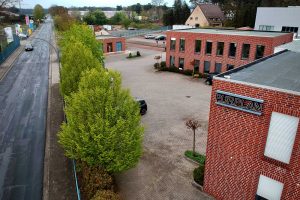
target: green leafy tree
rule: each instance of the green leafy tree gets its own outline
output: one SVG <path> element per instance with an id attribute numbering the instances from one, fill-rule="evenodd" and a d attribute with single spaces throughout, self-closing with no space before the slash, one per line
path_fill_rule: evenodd
<path id="1" fill-rule="evenodd" d="M 126 170 L 136 165 L 142 153 L 142 144 L 143 128 L 140 123 L 139 106 L 131 96 L 129 91 L 121 88 L 121 77 L 119 73 L 112 71 L 107 71 L 103 69 L 95 68 L 85 72 L 81 79 L 79 86 L 79 91 L 66 99 L 66 105 L 65 112 L 69 122 L 62 125 L 62 129 L 59 135 L 59 143 L 64 147 L 66 156 L 86 162 L 92 166 L 100 166 L 111 173 L 118 173 Z"/>
<path id="2" fill-rule="evenodd" d="M 43 7 L 39 4 L 35 5 L 35 6 L 33 10 L 33 15 L 35 19 L 36 20 L 40 20 L 44 18 L 44 11 Z"/>
<path id="3" fill-rule="evenodd" d="M 90 12 L 85 16 L 83 17 L 83 21 L 87 23 L 89 25 L 102 25 L 106 24 L 108 20 L 107 19 L 104 13 L 100 10 L 96 10 L 92 12 Z"/>
<path id="4" fill-rule="evenodd" d="M 99 62 L 93 55 L 90 49 L 80 42 L 78 40 L 77 42 L 71 43 L 65 47 L 68 50 L 63 52 L 61 61 L 62 65 L 61 71 L 60 74 L 61 74 L 60 85 L 61 92 L 64 96 L 68 96 L 72 93 L 78 91 L 78 85 L 83 71 L 93 68 L 101 68 L 101 66 Z"/>
<path id="5" fill-rule="evenodd" d="M 121 23 L 124 27 L 126 30 L 128 28 L 132 21 L 130 19 L 126 18 L 124 18 Z"/>
<path id="6" fill-rule="evenodd" d="M 85 25 L 73 24 L 70 29 L 62 34 L 62 37 L 59 42 L 60 45 L 63 53 L 68 51 L 69 46 L 78 41 L 80 42 L 90 49 L 94 57 L 103 65 L 104 63 L 104 58 L 102 48 L 102 44 L 98 41 L 97 41 L 95 37 L 92 29 Z"/>
<path id="7" fill-rule="evenodd" d="M 127 16 L 124 12 L 116 12 L 112 18 L 109 19 L 111 20 L 109 20 L 111 24 L 115 25 L 118 24 L 118 25 L 122 24 L 122 21 L 129 18 Z"/>

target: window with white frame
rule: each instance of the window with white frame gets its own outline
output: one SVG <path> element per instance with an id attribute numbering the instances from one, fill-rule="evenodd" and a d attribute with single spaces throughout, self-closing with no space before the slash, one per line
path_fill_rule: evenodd
<path id="1" fill-rule="evenodd" d="M 259 180 L 256 196 L 256 200 L 261 200 L 265 199 L 274 200 L 280 200 L 284 184 L 280 182 L 263 175 L 260 175 Z"/>
<path id="2" fill-rule="evenodd" d="M 259 25 L 259 30 L 264 31 L 274 31 L 274 26 L 268 25 Z"/>
<path id="3" fill-rule="evenodd" d="M 268 157 L 288 164 L 290 161 L 291 156 L 294 144 L 298 126 L 299 122 L 299 118 L 292 116 L 276 112 L 273 112 L 271 118 L 267 139 L 264 155 Z"/>

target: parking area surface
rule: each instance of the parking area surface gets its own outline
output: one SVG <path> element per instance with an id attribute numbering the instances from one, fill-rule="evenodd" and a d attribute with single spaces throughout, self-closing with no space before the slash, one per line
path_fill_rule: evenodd
<path id="1" fill-rule="evenodd" d="M 188 76 L 167 72 L 156 72 L 153 67 L 155 61 L 153 56 L 162 55 L 165 60 L 165 56 L 162 52 L 146 49 L 136 49 L 136 46 L 134 50 L 140 50 L 142 57 L 131 59 L 126 59 L 124 54 L 110 55 L 106 57 L 106 67 L 115 69 L 121 72 L 123 79 L 123 86 L 130 89 L 133 96 L 144 98 L 148 105 L 148 113 L 142 117 L 142 121 L 145 127 L 144 144 L 144 153 L 138 165 L 134 168 L 116 177 L 119 191 L 125 200 L 144 200 L 157 199 L 155 200 L 178 199 L 192 200 L 199 199 L 211 199 L 211 198 L 191 185 L 193 169 L 197 167 L 197 165 L 186 160 L 184 156 L 184 151 L 192 148 L 192 131 L 185 128 L 185 120 L 192 117 L 196 118 L 202 121 L 203 127 L 196 132 L 196 145 L 197 151 L 204 154 L 206 149 L 207 127 L 211 91 L 211 87 L 204 84 L 203 80 L 194 79 Z"/>

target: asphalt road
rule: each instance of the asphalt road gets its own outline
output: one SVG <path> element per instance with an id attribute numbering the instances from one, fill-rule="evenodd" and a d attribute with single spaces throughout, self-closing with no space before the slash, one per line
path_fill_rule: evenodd
<path id="1" fill-rule="evenodd" d="M 0 83 L 0 199 L 3 200 L 38 200 L 42 199 L 44 150 L 45 140 L 46 118 L 47 107 L 48 81 L 49 53 L 50 49 L 48 43 L 38 40 L 31 41 L 35 49 L 31 52 L 25 52 L 21 54 L 8 74 Z M 44 24 L 36 33 L 35 37 L 41 38 L 50 41 L 52 30 L 50 22 Z"/>

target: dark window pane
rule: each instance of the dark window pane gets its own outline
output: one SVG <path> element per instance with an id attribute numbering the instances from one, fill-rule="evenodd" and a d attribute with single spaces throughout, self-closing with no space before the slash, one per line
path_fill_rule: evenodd
<path id="1" fill-rule="evenodd" d="M 170 44 L 170 50 L 175 50 L 176 46 L 176 39 L 171 39 Z"/>
<path id="2" fill-rule="evenodd" d="M 207 41 L 206 44 L 206 54 L 211 54 L 212 52 L 212 42 Z"/>
<path id="3" fill-rule="evenodd" d="M 256 55 L 255 59 L 259 59 L 263 57 L 264 55 L 265 46 L 261 45 L 257 45 L 256 48 Z"/>
<path id="4" fill-rule="evenodd" d="M 209 73 L 210 71 L 210 61 L 204 61 L 204 73 Z"/>
<path id="5" fill-rule="evenodd" d="M 170 56 L 170 65 L 171 67 L 175 66 L 175 57 L 174 56 Z"/>
<path id="6" fill-rule="evenodd" d="M 229 70 L 234 69 L 234 65 L 228 64 L 227 65 L 227 70 Z"/>
<path id="7" fill-rule="evenodd" d="M 222 56 L 224 51 L 224 42 L 218 42 L 217 45 L 217 54 L 218 56 Z"/>
<path id="8" fill-rule="evenodd" d="M 235 43 L 230 43 L 229 48 L 229 57 L 235 57 L 236 56 L 236 52 L 237 44 Z"/>
<path id="9" fill-rule="evenodd" d="M 222 63 L 215 63 L 215 72 L 217 73 L 221 73 L 222 69 Z"/>
<path id="10" fill-rule="evenodd" d="M 198 73 L 199 71 L 200 64 L 200 60 L 194 60 L 194 73 Z"/>
<path id="11" fill-rule="evenodd" d="M 179 58 L 179 68 L 180 68 L 184 69 L 184 58 Z"/>
<path id="12" fill-rule="evenodd" d="M 182 51 L 185 51 L 185 39 L 180 39 L 180 49 L 178 50 Z"/>
<path id="13" fill-rule="evenodd" d="M 195 40 L 195 53 L 200 53 L 201 51 L 201 40 Z"/>
<path id="14" fill-rule="evenodd" d="M 250 44 L 243 44 L 242 49 L 242 59 L 248 59 L 249 58 L 250 50 Z"/>

